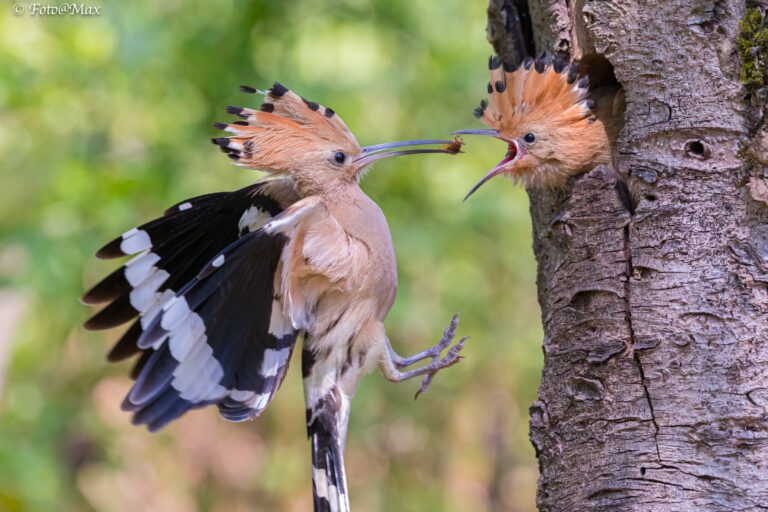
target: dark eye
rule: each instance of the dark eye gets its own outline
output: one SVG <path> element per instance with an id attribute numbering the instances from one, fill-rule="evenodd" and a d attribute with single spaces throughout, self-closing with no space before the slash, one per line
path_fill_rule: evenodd
<path id="1" fill-rule="evenodd" d="M 530 143 L 531 143 L 535 142 L 536 138 L 536 136 L 532 133 L 528 132 L 530 133 L 526 133 L 523 138 L 525 142 Z"/>
<path id="2" fill-rule="evenodd" d="M 335 152 L 333 156 L 333 160 L 338 164 L 342 164 L 346 161 L 346 157 L 345 153 L 341 152 Z"/>

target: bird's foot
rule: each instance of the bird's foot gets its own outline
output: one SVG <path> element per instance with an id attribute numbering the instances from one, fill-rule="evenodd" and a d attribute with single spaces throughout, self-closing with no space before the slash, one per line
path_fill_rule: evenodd
<path id="1" fill-rule="evenodd" d="M 438 358 L 445 348 L 449 347 L 455 336 L 455 332 L 458 326 L 459 312 L 453 315 L 450 325 L 445 330 L 442 338 L 437 344 L 410 357 L 402 357 L 391 351 L 395 365 L 399 368 L 404 368 L 422 360 L 430 358 L 433 359 Z"/>
<path id="2" fill-rule="evenodd" d="M 435 374 L 442 369 L 452 366 L 457 363 L 463 358 L 460 354 L 468 337 L 462 338 L 451 347 L 458 324 L 458 312 L 453 317 L 441 340 L 430 348 L 409 357 L 401 357 L 393 350 L 387 339 L 389 357 L 379 365 L 386 379 L 395 382 L 400 382 L 417 377 L 423 377 L 421 386 L 417 393 L 416 397 L 427 390 Z M 430 363 L 424 366 L 402 372 L 397 370 L 408 367 L 425 359 L 431 359 Z M 447 347 L 450 347 L 444 357 L 440 357 Z"/>
<path id="3" fill-rule="evenodd" d="M 433 348 L 441 347 L 433 358 L 433 361 L 426 367 L 430 370 L 423 376 L 422 383 L 414 398 L 417 399 L 420 395 L 428 390 L 432 380 L 439 370 L 452 366 L 459 362 L 463 358 L 460 354 L 468 337 L 463 337 L 454 345 L 450 348 L 444 357 L 440 360 L 440 355 L 443 348 L 447 347 L 453 340 L 455 329 L 450 327 L 446 330 L 444 338 Z M 453 320 L 457 320 L 457 315 L 455 315 Z M 452 327 L 454 322 L 452 320 Z"/>

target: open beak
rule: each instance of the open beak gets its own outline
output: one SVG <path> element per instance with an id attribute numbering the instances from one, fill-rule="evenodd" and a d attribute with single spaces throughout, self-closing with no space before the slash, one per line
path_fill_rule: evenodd
<path id="1" fill-rule="evenodd" d="M 405 155 L 428 153 L 437 153 L 456 154 L 460 152 L 462 143 L 458 138 L 455 140 L 415 140 L 386 143 L 363 147 L 361 155 L 354 161 L 361 167 L 369 165 L 376 161 L 386 158 Z M 441 145 L 441 148 L 428 148 L 398 149 L 405 147 L 418 146 L 423 145 Z"/>
<path id="2" fill-rule="evenodd" d="M 508 143 L 508 150 L 503 159 L 475 184 L 467 194 L 464 199 L 465 201 L 483 185 L 494 177 L 508 170 L 520 158 L 525 154 L 524 148 L 514 139 L 509 139 L 502 137 L 497 130 L 487 129 L 482 129 L 478 130 L 463 130 L 452 132 L 452 135 L 477 135 L 490 136 Z"/>

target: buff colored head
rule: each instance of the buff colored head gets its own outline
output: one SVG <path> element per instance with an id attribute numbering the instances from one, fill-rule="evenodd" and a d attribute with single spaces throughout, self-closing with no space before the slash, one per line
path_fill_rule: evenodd
<path id="1" fill-rule="evenodd" d="M 610 158 L 610 146 L 606 129 L 596 114 L 596 103 L 589 95 L 589 81 L 586 76 L 579 78 L 578 65 L 553 60 L 544 54 L 539 60 L 528 59 L 518 68 L 502 66 L 502 62 L 494 56 L 489 60 L 490 80 L 487 88 L 489 96 L 475 110 L 475 115 L 490 129 L 484 130 L 464 130 L 453 133 L 492 136 L 507 143 L 507 151 L 503 159 L 472 188 L 467 197 L 496 175 L 504 175 L 531 187 L 560 188 L 566 184 L 568 177 L 586 171 L 600 163 L 607 163 Z"/>
<path id="2" fill-rule="evenodd" d="M 391 151 L 402 147 L 432 144 L 448 145 L 453 142 L 446 140 L 416 140 L 381 144 L 365 147 L 361 147 L 338 115 L 331 109 L 304 99 L 277 82 L 267 91 L 260 91 L 243 85 L 240 90 L 247 93 L 261 93 L 266 97 L 259 110 L 237 107 L 228 107 L 227 111 L 243 119 L 230 124 L 215 123 L 216 128 L 229 132 L 231 136 L 211 139 L 239 166 L 265 171 L 272 174 L 290 177 L 304 196 L 329 193 L 338 187 L 358 182 L 365 169 L 375 161 L 392 156 L 422 153 L 439 153 L 456 154 L 458 150 L 450 147 L 432 148 L 421 148 Z"/>

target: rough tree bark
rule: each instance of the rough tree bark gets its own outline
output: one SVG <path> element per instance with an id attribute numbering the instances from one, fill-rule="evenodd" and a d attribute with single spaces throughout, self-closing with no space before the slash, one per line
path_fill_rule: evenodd
<path id="1" fill-rule="evenodd" d="M 768 510 L 768 182 L 768 137 L 763 124 L 765 91 L 749 91 L 739 83 L 736 41 L 745 2 L 727 0 L 630 1 L 626 0 L 490 0 L 488 37 L 504 61 L 518 61 L 522 47 L 558 52 L 585 61 L 593 82 L 617 79 L 628 97 L 625 123 L 614 164 L 623 177 L 631 200 L 620 200 L 612 170 L 600 167 L 575 179 L 566 193 L 529 191 L 543 325 L 545 362 L 538 399 L 531 407 L 530 435 L 541 468 L 536 502 L 541 510 Z"/>

